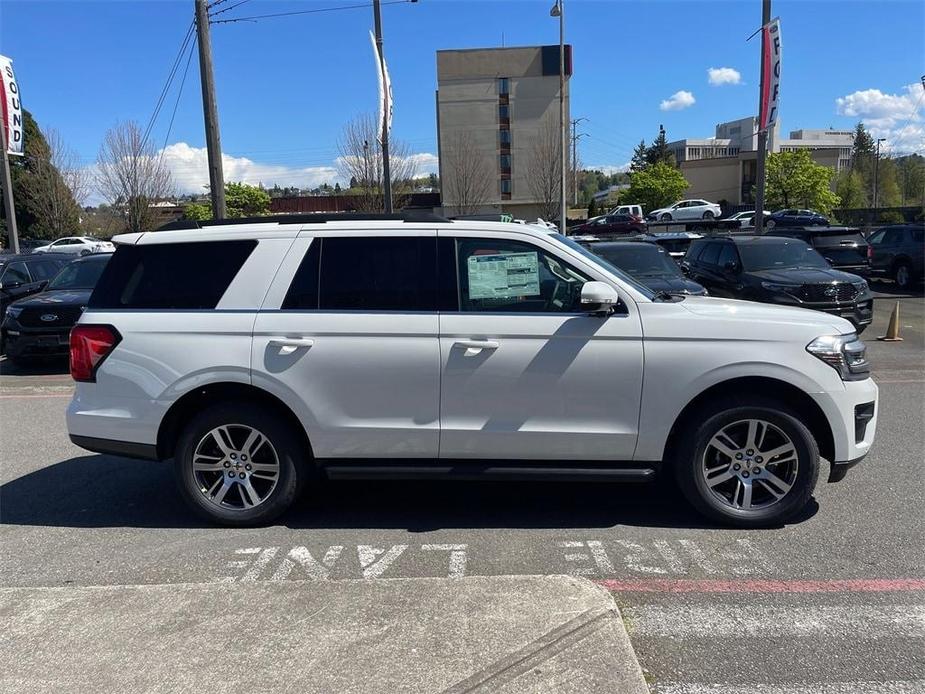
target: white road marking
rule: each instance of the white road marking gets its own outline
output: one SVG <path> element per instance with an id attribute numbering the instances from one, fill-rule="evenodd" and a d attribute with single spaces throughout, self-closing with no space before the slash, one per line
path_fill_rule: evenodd
<path id="1" fill-rule="evenodd" d="M 467 560 L 467 544 L 425 544 L 421 546 L 422 551 L 450 551 L 449 559 L 448 578 L 460 578 L 465 576 Z"/>
<path id="2" fill-rule="evenodd" d="M 378 577 L 407 549 L 408 545 L 402 544 L 392 546 L 387 550 L 376 548 L 370 545 L 358 545 L 357 548 L 360 565 L 363 569 L 363 578 L 369 579 Z"/>
<path id="3" fill-rule="evenodd" d="M 655 605 L 628 607 L 623 610 L 631 625 L 630 630 L 631 637 L 720 637 L 763 638 L 781 636 L 803 637 L 821 635 L 868 639 L 904 637 L 917 638 L 925 637 L 925 604 L 886 606 L 791 606 L 781 607 L 759 606 L 738 607 L 725 605 L 703 606 L 672 605 L 668 606 Z"/>
<path id="4" fill-rule="evenodd" d="M 831 694 L 922 694 L 925 690 L 925 679 L 906 681 L 883 681 L 825 682 L 787 685 L 759 683 L 747 685 L 669 683 L 661 683 L 653 686 L 653 694 L 757 694 Z"/>
<path id="5" fill-rule="evenodd" d="M 343 546 L 330 546 L 319 564 L 314 558 L 308 548 L 301 546 L 292 548 L 272 576 L 271 580 L 276 581 L 286 580 L 297 564 L 303 570 L 310 580 L 327 580 L 331 569 L 343 550 Z"/>

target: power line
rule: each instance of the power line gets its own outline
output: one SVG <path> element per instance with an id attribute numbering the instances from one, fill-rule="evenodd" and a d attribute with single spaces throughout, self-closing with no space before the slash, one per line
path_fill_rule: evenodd
<path id="1" fill-rule="evenodd" d="M 210 23 L 216 23 L 211 21 L 212 17 L 217 16 L 231 10 L 244 4 L 250 0 L 238 0 L 240 1 L 231 6 L 219 11 L 209 15 Z M 219 0 L 219 2 L 214 3 L 208 7 L 210 9 L 228 0 Z"/>
<path id="2" fill-rule="evenodd" d="M 190 44 L 186 63 L 174 106 L 165 136 L 163 145 L 161 151 L 161 157 L 163 156 L 163 152 L 166 147 L 172 129 L 180 99 L 182 95 L 189 67 L 194 51 L 195 44 L 191 43 Z"/>
<path id="3" fill-rule="evenodd" d="M 179 50 L 169 73 L 154 110 L 144 132 L 142 140 L 141 147 L 143 149 L 152 131 L 165 99 L 171 85 L 183 56 L 190 42 L 193 32 L 193 22 L 191 21 Z"/>
<path id="4" fill-rule="evenodd" d="M 212 24 L 230 23 L 246 21 L 256 21 L 260 19 L 285 17 L 290 16 L 339 11 L 373 7 L 372 3 L 364 3 L 362 4 L 348 5 L 339 7 L 321 8 L 314 9 L 270 14 L 241 17 L 230 19 L 213 21 Z M 416 0 L 387 0 L 380 5 L 391 5 L 417 2 Z M 214 14 L 218 15 L 238 5 L 233 6 Z M 242 0 L 241 4 L 249 0 Z"/>

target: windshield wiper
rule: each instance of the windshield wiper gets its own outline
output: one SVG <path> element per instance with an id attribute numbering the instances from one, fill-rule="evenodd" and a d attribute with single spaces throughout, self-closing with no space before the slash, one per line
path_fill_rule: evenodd
<path id="1" fill-rule="evenodd" d="M 674 302 L 683 301 L 686 297 L 686 295 L 680 292 L 671 292 L 664 290 L 656 291 L 653 297 L 654 301 Z"/>

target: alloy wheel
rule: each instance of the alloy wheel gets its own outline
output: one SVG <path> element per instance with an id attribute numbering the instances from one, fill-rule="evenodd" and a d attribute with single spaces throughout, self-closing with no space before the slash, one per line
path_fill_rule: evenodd
<path id="1" fill-rule="evenodd" d="M 899 288 L 904 288 L 909 285 L 910 279 L 909 268 L 905 265 L 901 265 L 896 269 L 895 281 Z"/>
<path id="2" fill-rule="evenodd" d="M 224 509 L 235 510 L 245 510 L 255 508 L 265 502 L 276 488 L 280 474 L 279 457 L 272 443 L 262 432 L 248 425 L 228 424 L 214 428 L 203 436 L 197 444 L 193 453 L 192 470 L 196 486 L 208 502 Z"/>
<path id="3" fill-rule="evenodd" d="M 701 473 L 704 481 L 713 496 L 726 506 L 740 512 L 758 511 L 779 503 L 788 495 L 796 481 L 799 463 L 796 445 L 783 430 L 761 418 L 735 421 L 723 427 L 710 439 L 702 456 Z"/>

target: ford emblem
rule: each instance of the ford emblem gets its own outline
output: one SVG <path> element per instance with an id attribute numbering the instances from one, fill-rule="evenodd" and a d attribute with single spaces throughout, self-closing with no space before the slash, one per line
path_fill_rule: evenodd
<path id="1" fill-rule="evenodd" d="M 47 322 L 52 322 L 58 320 L 57 314 L 53 314 L 49 313 L 50 314 L 44 314 L 40 316 L 40 320 Z"/>

